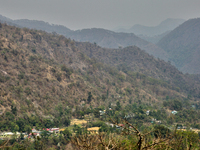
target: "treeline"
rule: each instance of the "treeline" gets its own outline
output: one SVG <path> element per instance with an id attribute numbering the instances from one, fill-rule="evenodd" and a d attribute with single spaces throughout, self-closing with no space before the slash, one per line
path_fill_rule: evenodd
<path id="1" fill-rule="evenodd" d="M 58 127 L 69 126 L 70 124 L 70 115 L 65 114 L 62 109 L 62 108 L 58 111 L 60 112 L 57 117 L 58 118 L 49 118 L 49 119 L 42 117 L 41 118 L 39 114 L 35 115 L 33 115 L 27 116 L 29 115 L 17 116 L 17 111 L 16 107 L 12 107 L 14 106 L 10 107 L 12 108 L 11 112 L 8 112 L 8 111 L 4 113 L 0 116 L 0 131 L 5 132 L 3 131 L 21 132 L 31 133 L 33 128 L 39 129 L 41 130 L 44 128 L 49 128 Z"/>
<path id="2" fill-rule="evenodd" d="M 184 131 L 174 129 L 170 129 L 162 125 L 151 126 L 142 131 L 137 128 L 124 119 L 120 119 L 119 124 L 116 120 L 109 118 L 113 121 L 112 123 L 119 126 L 121 122 L 125 126 L 120 126 L 120 128 L 112 127 L 105 129 L 105 123 L 99 122 L 94 126 L 102 124 L 98 134 L 95 134 L 87 131 L 87 127 L 85 128 L 81 128 L 75 124 L 73 128 L 73 133 L 66 128 L 62 133 L 57 136 L 54 134 L 49 134 L 48 131 L 44 131 L 41 133 L 41 137 L 36 137 L 31 141 L 27 139 L 23 139 L 23 134 L 18 138 L 13 137 L 9 142 L 0 140 L 0 149 L 10 149 L 8 148 L 16 149 L 28 149 L 33 150 L 31 149 L 43 150 L 52 148 L 59 149 L 86 149 L 90 150 L 105 149 L 131 149 L 135 150 L 150 149 L 155 150 L 166 149 L 170 150 L 175 149 L 198 149 L 199 147 L 200 134 L 188 130 Z"/>

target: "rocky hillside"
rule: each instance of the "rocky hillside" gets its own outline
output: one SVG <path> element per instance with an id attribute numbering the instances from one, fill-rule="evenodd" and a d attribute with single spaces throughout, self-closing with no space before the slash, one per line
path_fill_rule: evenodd
<path id="1" fill-rule="evenodd" d="M 181 25 L 172 31 L 167 35 L 160 40 L 157 45 L 159 46 L 167 52 L 169 56 L 169 60 L 180 70 L 185 73 L 187 72 L 190 73 L 200 73 L 200 41 L 200 18 L 195 18 L 197 19 L 191 19 L 185 22 Z"/>
<path id="2" fill-rule="evenodd" d="M 197 94 L 200 88 L 198 82 L 192 86 L 186 85 L 188 92 L 181 86 L 159 79 L 155 79 L 144 74 L 132 71 L 135 66 L 130 66 L 130 70 L 123 70 L 123 63 L 121 69 L 119 63 L 117 67 L 105 59 L 105 64 L 99 62 L 100 58 L 90 58 L 84 54 L 86 49 L 90 50 L 91 47 L 97 51 L 101 48 L 93 44 L 88 46 L 83 43 L 76 42 L 61 36 L 40 31 L 16 28 L 16 27 L 0 24 L 0 95 L 0 113 L 11 110 L 15 105 L 18 111 L 18 116 L 35 114 L 44 117 L 56 117 L 59 111 L 60 106 L 67 111 L 72 113 L 80 107 L 86 108 L 90 106 L 97 107 L 103 105 L 105 106 L 109 104 L 115 105 L 117 101 L 126 104 L 134 102 L 140 102 L 158 106 L 162 105 L 162 99 L 166 99 L 166 96 L 183 100 L 190 94 L 191 103 L 198 99 Z M 113 54 L 117 55 L 115 51 L 125 55 L 136 55 L 136 59 L 146 60 L 154 62 L 159 66 L 161 61 L 155 59 L 139 49 L 135 47 L 131 47 L 121 50 L 113 50 Z M 173 73 L 170 68 L 166 68 L 163 72 L 168 72 Z M 141 65 L 137 64 L 139 68 L 149 63 L 146 62 Z M 115 56 L 120 61 L 126 58 Z M 173 74 L 179 78 L 179 75 L 184 76 L 180 74 Z M 107 53 L 105 48 L 102 52 Z M 174 72 L 177 72 L 174 67 Z M 146 57 L 141 58 L 142 55 Z"/>

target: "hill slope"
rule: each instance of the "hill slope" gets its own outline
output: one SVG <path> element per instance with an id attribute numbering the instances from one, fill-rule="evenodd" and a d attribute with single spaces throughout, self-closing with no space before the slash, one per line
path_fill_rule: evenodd
<path id="1" fill-rule="evenodd" d="M 190 75 L 185 75 L 169 63 L 167 63 L 164 61 L 159 59 L 155 59 L 154 57 L 149 55 L 149 54 L 135 46 L 132 46 L 121 49 L 108 49 L 102 48 L 93 44 L 87 43 L 77 43 L 77 47 L 80 47 L 83 52 L 87 55 L 92 58 L 94 58 L 104 63 L 108 64 L 117 68 L 122 71 L 127 73 L 130 71 L 138 72 L 157 79 L 163 80 L 169 83 L 175 87 L 177 86 L 183 90 L 184 88 L 184 92 L 188 92 L 188 90 L 193 93 L 197 87 L 196 80 L 191 79 Z M 193 90 L 191 91 L 188 89 L 192 88 Z"/>
<path id="2" fill-rule="evenodd" d="M 36 113 L 45 116 L 54 115 L 58 114 L 55 110 L 60 103 L 65 107 L 70 106 L 71 109 L 76 106 L 82 103 L 88 103 L 94 106 L 109 102 L 114 103 L 120 95 L 126 104 L 131 97 L 136 101 L 138 96 L 147 95 L 157 102 L 162 103 L 158 98 L 165 98 L 167 95 L 171 97 L 178 97 L 181 99 L 185 98 L 189 93 L 197 97 L 199 92 L 199 84 L 190 78 L 182 74 L 170 65 L 163 61 L 157 60 L 147 54 L 136 47 L 131 47 L 120 50 L 103 49 L 98 46 L 88 43 L 81 43 L 72 41 L 62 36 L 54 35 L 39 31 L 18 28 L 1 24 L 0 33 L 1 33 L 0 46 L 1 55 L 0 60 L 0 78 L 1 86 L 0 90 L 1 96 L 1 111 L 9 110 L 11 105 L 15 104 L 19 111 L 19 115 L 26 113 Z M 170 74 L 175 77 L 182 84 L 170 83 L 174 80 L 164 81 L 159 79 L 169 78 Z M 94 50 L 93 55 L 100 56 L 91 59 L 84 55 L 84 51 L 87 55 L 86 48 L 91 54 L 92 46 Z M 167 76 L 163 78 L 161 72 L 162 64 L 166 65 L 166 71 Z M 93 97 L 92 101 L 87 102 L 88 92 L 92 93 Z M 97 61 L 99 60 L 113 66 L 112 68 Z M 107 101 L 102 101 L 102 95 L 107 95 Z M 127 63 L 130 63 L 129 68 L 122 67 Z M 146 69 L 152 64 L 152 71 Z M 146 98 L 140 98 L 145 104 Z M 132 72 L 136 67 L 135 71 L 140 71 L 141 73 Z M 158 79 L 152 79 L 153 75 Z M 125 94 L 128 89 L 129 94 Z M 119 71 L 114 67 L 118 67 Z M 152 77 L 148 77 L 149 73 Z M 119 63 L 117 63 L 116 57 Z"/>
<path id="3" fill-rule="evenodd" d="M 172 31 L 167 35 L 160 40 L 157 45 L 159 46 L 166 51 L 169 55 L 169 60 L 179 69 L 183 72 L 194 73 L 200 73 L 200 46 L 200 42 L 199 44 L 200 38 L 200 18 L 196 18 L 198 19 L 191 19 L 185 22 L 181 25 Z"/>

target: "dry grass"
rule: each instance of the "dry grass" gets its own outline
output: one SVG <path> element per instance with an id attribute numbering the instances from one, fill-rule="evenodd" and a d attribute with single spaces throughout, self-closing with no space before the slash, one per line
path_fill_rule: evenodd
<path id="1" fill-rule="evenodd" d="M 67 128 L 61 128 L 63 129 L 59 129 L 59 131 L 63 131 Z"/>
<path id="2" fill-rule="evenodd" d="M 74 119 L 72 120 L 71 121 L 70 125 L 75 125 L 73 124 L 79 125 L 86 124 L 88 122 L 85 120 Z"/>
<path id="3" fill-rule="evenodd" d="M 98 131 L 100 127 L 92 127 L 90 128 L 86 129 L 89 131 Z"/>
<path id="4" fill-rule="evenodd" d="M 87 130 L 92 133 L 94 134 L 98 134 L 99 128 L 101 127 L 90 127 L 92 128 L 88 128 Z"/>

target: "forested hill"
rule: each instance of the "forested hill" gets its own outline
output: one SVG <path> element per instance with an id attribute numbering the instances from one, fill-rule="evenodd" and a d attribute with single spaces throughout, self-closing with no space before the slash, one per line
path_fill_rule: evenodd
<path id="1" fill-rule="evenodd" d="M 152 107 L 154 106 L 158 108 L 163 107 L 163 102 L 170 99 L 172 100 L 176 98 L 181 103 L 184 108 L 188 108 L 193 104 L 199 107 L 198 101 L 200 90 L 198 81 L 183 74 L 170 65 L 161 60 L 157 60 L 143 51 L 136 47 L 129 47 L 122 49 L 104 49 L 94 44 L 76 42 L 59 35 L 51 34 L 40 31 L 18 28 L 0 23 L 0 103 L 0 120 L 7 118 L 6 113 L 12 111 L 17 121 L 21 117 L 27 118 L 32 115 L 36 116 L 40 116 L 40 120 L 43 118 L 52 118 L 59 125 L 63 124 L 67 116 L 82 117 L 82 114 L 88 112 L 93 107 L 116 106 L 117 102 L 123 106 L 134 103 L 147 105 Z M 175 109 L 172 106 L 165 105 L 166 109 Z M 88 54 L 88 50 L 92 58 L 90 58 L 83 53 Z M 13 108 L 17 108 L 17 114 L 15 111 Z M 22 125 L 20 130 L 24 130 Z M 126 66 L 127 63 L 131 64 Z M 151 66 L 150 70 L 147 69 Z M 165 78 L 171 78 L 168 80 Z"/>
<path id="2" fill-rule="evenodd" d="M 172 85 L 174 86 L 178 86 L 180 88 L 185 90 L 185 92 L 189 91 L 193 93 L 197 87 L 196 88 L 197 85 L 196 80 L 192 79 L 193 75 L 184 74 L 175 67 L 169 62 L 167 63 L 164 61 L 159 59 L 155 59 L 155 58 L 144 51 L 135 46 L 132 46 L 121 49 L 108 49 L 102 48 L 94 44 L 79 42 L 77 42 L 77 47 L 80 47 L 82 52 L 83 52 L 87 55 L 92 58 L 94 58 L 104 63 L 108 64 L 117 68 L 122 71 L 127 73 L 131 71 L 133 71 L 141 73 L 154 78 L 159 79 L 166 81 Z M 193 90 L 189 89 L 192 88 Z"/>
<path id="3" fill-rule="evenodd" d="M 187 72 L 190 73 L 200 73 L 200 18 L 195 18 L 197 19 L 191 19 L 185 22 L 175 29 L 168 34 L 159 41 L 157 45 L 159 46 L 167 52 L 169 56 L 169 60 L 180 70 L 185 73 Z"/>

